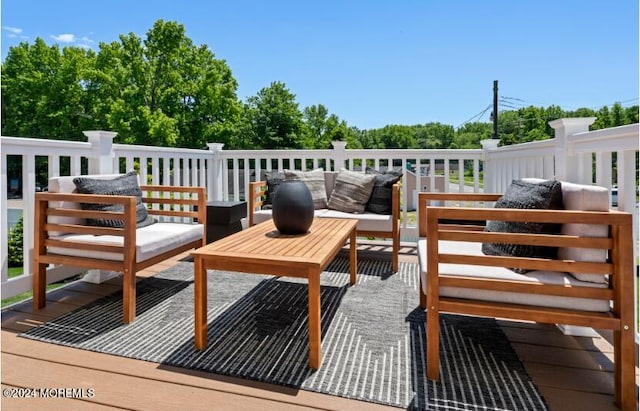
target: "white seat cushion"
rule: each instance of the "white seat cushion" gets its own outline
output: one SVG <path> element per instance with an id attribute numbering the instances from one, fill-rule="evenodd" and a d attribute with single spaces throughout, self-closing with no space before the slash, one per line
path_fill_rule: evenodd
<path id="1" fill-rule="evenodd" d="M 498 302 L 535 305 L 539 306 L 602 312 L 610 311 L 609 302 L 602 300 L 551 296 L 547 295 L 472 289 L 441 287 L 440 295 L 446 297 L 473 299 Z M 524 274 L 520 274 L 503 267 L 466 265 L 462 264 L 439 264 L 439 274 L 454 274 L 478 278 L 522 281 L 537 284 L 568 285 L 601 288 L 605 288 L 606 284 L 581 281 L 568 273 L 563 273 L 543 271 L 534 271 Z M 447 241 L 441 240 L 439 244 L 439 253 L 483 256 L 480 243 Z M 423 292 L 426 293 L 426 274 L 427 270 L 426 245 L 427 239 L 420 239 L 417 244 L 420 266 Z"/>
<path id="2" fill-rule="evenodd" d="M 140 262 L 196 240 L 202 239 L 205 227 L 201 224 L 188 224 L 159 222 L 136 230 L 136 263 Z M 67 234 L 54 238 L 57 240 L 99 244 L 122 245 L 124 237 L 116 236 L 103 236 Z M 55 247 L 49 247 L 47 252 L 58 254 L 81 257 L 87 257 L 87 251 L 69 248 Z M 90 257 L 115 261 L 123 261 L 123 255 L 118 253 L 98 252 L 92 252 Z"/>

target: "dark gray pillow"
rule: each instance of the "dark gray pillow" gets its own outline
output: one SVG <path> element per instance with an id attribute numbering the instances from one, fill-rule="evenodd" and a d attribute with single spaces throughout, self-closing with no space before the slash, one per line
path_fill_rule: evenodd
<path id="1" fill-rule="evenodd" d="M 563 209 L 563 203 L 561 185 L 559 181 L 545 181 L 538 183 L 532 183 L 514 179 L 502 197 L 495 203 L 495 208 L 534 209 Z M 490 243 L 483 243 L 482 252 L 487 255 L 548 258 L 556 258 L 558 248 L 539 246 Z M 556 234 L 560 232 L 561 226 L 560 224 L 507 222 L 501 221 L 487 221 L 485 231 L 492 232 L 502 232 L 548 234 Z M 513 270 L 522 272 L 524 270 Z"/>
<path id="2" fill-rule="evenodd" d="M 367 211 L 379 214 L 392 214 L 392 186 L 402 178 L 403 173 L 400 168 L 382 172 L 370 167 L 366 167 L 366 174 L 372 174 L 376 176 L 374 186 L 370 197 L 365 208 Z"/>
<path id="3" fill-rule="evenodd" d="M 263 181 L 266 181 L 267 185 L 267 190 L 265 193 L 266 198 L 263 203 L 263 209 L 269 209 L 272 207 L 274 195 L 279 186 L 280 183 L 285 180 L 284 172 L 274 171 L 265 171 Z"/>
<path id="4" fill-rule="evenodd" d="M 155 223 L 155 219 L 149 216 L 146 207 L 141 201 L 142 192 L 138 183 L 137 173 L 133 171 L 126 174 L 110 179 L 99 179 L 84 177 L 78 177 L 73 180 L 76 187 L 76 192 L 86 194 L 117 195 L 137 196 L 136 216 L 137 228 L 144 227 Z M 114 211 L 122 212 L 123 206 L 119 204 L 94 204 L 82 203 L 81 207 L 85 210 Z M 88 219 L 88 224 L 96 226 L 109 227 L 116 227 L 120 228 L 124 226 L 124 222 L 119 220 L 97 219 Z"/>

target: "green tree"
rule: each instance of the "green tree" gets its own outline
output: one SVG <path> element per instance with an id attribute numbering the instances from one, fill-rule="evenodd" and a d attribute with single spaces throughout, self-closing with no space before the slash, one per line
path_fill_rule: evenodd
<path id="1" fill-rule="evenodd" d="M 449 148 L 462 149 L 476 149 L 481 147 L 481 140 L 492 138 L 492 125 L 489 123 L 473 122 L 475 123 L 468 123 L 457 129 L 454 139 Z"/>
<path id="2" fill-rule="evenodd" d="M 290 92 L 284 83 L 278 82 L 272 82 L 270 86 L 262 89 L 254 96 L 248 98 L 244 108 L 242 130 L 251 130 L 247 136 L 253 140 L 249 143 L 253 148 L 270 149 L 281 149 L 306 148 L 308 143 L 306 139 L 307 134 L 303 120 L 303 116 L 295 100 L 295 95 Z M 240 136 L 239 140 L 244 139 Z"/>
<path id="3" fill-rule="evenodd" d="M 438 122 L 433 122 L 424 125 L 426 140 L 426 148 L 449 148 L 454 141 L 455 133 L 453 126 L 443 124 Z"/>
<path id="4" fill-rule="evenodd" d="M 355 136 L 345 121 L 340 119 L 337 115 L 329 113 L 328 109 L 324 105 L 320 104 L 307 107 L 303 110 L 303 119 L 308 135 L 308 148 L 324 149 L 331 147 L 331 141 L 338 140 L 343 140 L 348 142 L 350 148 L 356 147 L 357 145 Z"/>
<path id="5" fill-rule="evenodd" d="M 213 141 L 228 143 L 237 130 L 241 107 L 236 95 L 237 83 L 225 62 L 217 59 L 207 46 L 197 46 L 186 36 L 184 26 L 177 23 L 158 20 L 148 32 L 144 42 L 134 34 L 120 35 L 120 42 L 101 44 L 90 85 L 91 100 L 97 104 L 93 115 L 99 116 L 107 128 L 118 132 L 119 141 L 138 144 L 200 148 Z"/>
<path id="6" fill-rule="evenodd" d="M 235 133 L 242 106 L 236 96 L 237 83 L 225 62 L 217 59 L 207 46 L 195 46 L 185 34 L 184 27 L 177 23 L 158 20 L 148 32 L 145 41 L 133 34 L 121 35 L 119 42 L 101 43 L 97 54 L 92 51 L 76 47 L 65 47 L 61 52 L 57 45 L 49 47 L 39 37 L 33 45 L 23 43 L 10 49 L 2 67 L 2 135 L 85 140 L 82 130 L 105 129 L 119 132 L 116 142 L 151 145 L 202 148 L 210 141 L 228 142 Z"/>
<path id="7" fill-rule="evenodd" d="M 57 45 L 47 46 L 42 38 L 37 38 L 32 45 L 24 42 L 10 49 L 2 66 L 2 135 L 32 137 L 44 137 L 54 139 L 62 139 L 83 140 L 82 130 L 90 129 L 91 122 L 81 115 L 85 109 L 86 102 L 84 93 L 86 73 L 95 53 L 76 47 L 65 47 L 61 52 Z"/>
<path id="8" fill-rule="evenodd" d="M 612 122 L 611 127 L 615 127 L 627 124 L 627 118 L 625 110 L 622 107 L 620 103 L 615 103 L 611 109 L 611 118 Z"/>

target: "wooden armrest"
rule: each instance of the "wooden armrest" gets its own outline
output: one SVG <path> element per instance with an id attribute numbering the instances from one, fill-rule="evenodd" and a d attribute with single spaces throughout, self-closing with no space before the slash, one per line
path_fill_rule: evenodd
<path id="1" fill-rule="evenodd" d="M 249 207 L 249 226 L 254 225 L 254 213 L 256 210 L 260 210 L 264 202 L 263 197 L 264 194 L 267 189 L 267 185 L 266 181 L 258 181 L 254 182 L 250 182 L 249 187 L 248 197 Z"/>

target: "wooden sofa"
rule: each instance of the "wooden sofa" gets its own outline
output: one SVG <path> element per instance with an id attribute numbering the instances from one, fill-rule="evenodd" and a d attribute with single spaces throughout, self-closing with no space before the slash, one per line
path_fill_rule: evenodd
<path id="1" fill-rule="evenodd" d="M 142 201 L 149 215 L 158 221 L 154 224 L 140 228 L 136 227 L 137 196 L 82 194 L 74 192 L 73 177 L 57 177 L 49 180 L 49 192 L 39 192 L 35 194 L 35 218 L 33 300 L 34 309 L 42 309 L 46 303 L 47 265 L 67 265 L 90 269 L 109 270 L 123 273 L 123 323 L 130 323 L 136 318 L 136 272 L 185 251 L 205 245 L 206 209 L 206 194 L 204 188 L 196 187 L 141 185 Z M 93 211 L 81 209 L 81 203 L 122 205 L 121 211 Z M 102 227 L 90 225 L 87 219 L 102 219 L 123 222 L 122 227 Z M 81 177 L 105 178 L 114 177 L 105 175 L 90 175 Z"/>
<path id="2" fill-rule="evenodd" d="M 315 218 L 349 218 L 358 220 L 357 232 L 358 236 L 381 238 L 390 238 L 392 242 L 392 271 L 397 273 L 400 243 L 400 225 L 399 221 L 400 211 L 400 182 L 392 185 L 392 211 L 390 215 L 365 212 L 360 214 L 343 212 L 329 209 L 315 209 Z M 267 189 L 267 181 L 250 182 L 248 199 L 249 207 L 249 226 L 271 219 L 271 210 L 262 208 L 264 201 L 264 195 Z M 325 188 L 328 199 L 331 195 L 338 172 L 325 171 Z"/>
<path id="3" fill-rule="evenodd" d="M 636 353 L 634 330 L 632 216 L 627 213 L 611 211 L 538 210 L 484 208 L 477 202 L 492 202 L 500 198 L 500 194 L 419 193 L 419 235 L 418 248 L 421 270 L 420 306 L 426 308 L 427 362 L 427 377 L 436 381 L 439 377 L 439 313 L 444 312 L 477 316 L 496 317 L 556 324 L 565 324 L 614 330 L 615 401 L 624 410 L 635 410 L 637 406 L 635 375 Z M 601 262 L 483 255 L 481 249 L 482 242 L 497 243 L 539 245 L 577 249 L 606 250 L 606 260 Z M 609 226 L 608 235 L 599 238 L 576 235 L 524 234 L 488 232 L 478 222 L 491 221 L 567 223 L 589 226 Z M 452 200 L 467 207 L 429 206 L 435 200 L 440 203 Z M 526 274 L 518 274 L 506 267 L 537 270 Z M 585 275 L 597 278 L 606 278 L 606 282 L 581 281 Z"/>

